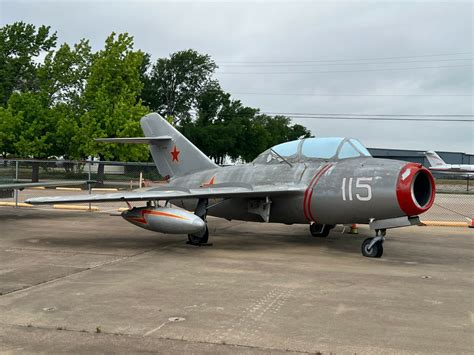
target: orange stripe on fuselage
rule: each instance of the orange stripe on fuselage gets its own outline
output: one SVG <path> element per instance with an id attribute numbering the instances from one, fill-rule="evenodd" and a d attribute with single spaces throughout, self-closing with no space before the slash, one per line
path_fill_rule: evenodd
<path id="1" fill-rule="evenodd" d="M 325 166 L 318 175 L 318 176 L 313 185 L 308 198 L 308 205 L 307 209 L 310 217 L 312 221 L 316 222 L 316 220 L 312 214 L 311 207 L 311 202 L 314 189 L 316 185 L 319 181 L 322 175 L 323 175 L 331 168 L 332 164 L 328 164 L 330 165 Z"/>
<path id="2" fill-rule="evenodd" d="M 321 166 L 320 166 L 313 178 L 311 180 L 306 190 L 305 191 L 303 205 L 303 209 L 305 217 L 309 222 L 311 222 L 315 221 L 314 217 L 312 216 L 311 209 L 311 200 L 313 192 L 313 190 L 319 179 L 322 175 L 324 173 L 333 165 L 331 164 L 326 164 Z"/>
<path id="3" fill-rule="evenodd" d="M 307 201 L 309 193 L 312 187 L 314 181 L 325 166 L 326 165 L 321 165 L 317 170 L 315 174 L 311 180 L 306 190 L 305 191 L 303 203 L 303 209 L 305 217 L 308 221 L 311 221 L 307 210 Z"/>

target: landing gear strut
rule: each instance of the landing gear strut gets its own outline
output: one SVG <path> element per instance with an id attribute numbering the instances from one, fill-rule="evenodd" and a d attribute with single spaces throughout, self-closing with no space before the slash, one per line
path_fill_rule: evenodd
<path id="1" fill-rule="evenodd" d="M 383 254 L 383 243 L 385 239 L 386 232 L 385 228 L 381 230 L 376 230 L 376 236 L 373 238 L 366 238 L 362 244 L 361 249 L 363 256 L 369 257 L 380 258 Z"/>
<path id="2" fill-rule="evenodd" d="M 327 237 L 331 229 L 335 227 L 332 225 L 322 224 L 312 223 L 310 226 L 310 232 L 313 237 Z"/>

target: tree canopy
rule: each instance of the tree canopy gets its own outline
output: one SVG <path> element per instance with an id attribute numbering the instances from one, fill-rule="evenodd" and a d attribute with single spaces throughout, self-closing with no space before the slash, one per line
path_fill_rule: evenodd
<path id="1" fill-rule="evenodd" d="M 99 137 L 142 136 L 139 120 L 142 116 L 152 111 L 160 113 L 182 132 L 206 154 L 221 164 L 226 159 L 248 161 L 270 146 L 311 134 L 305 127 L 292 123 L 290 118 L 283 116 L 271 116 L 260 113 L 259 109 L 246 106 L 223 90 L 214 75 L 217 65 L 211 57 L 191 49 L 176 52 L 152 62 L 151 55 L 134 48 L 133 37 L 126 33 L 119 34 L 111 33 L 106 39 L 103 48 L 94 53 L 86 38 L 73 45 L 64 43 L 57 47 L 57 37 L 48 26 L 36 27 L 21 21 L 0 27 L 0 153 L 5 157 L 42 158 L 61 157 L 76 159 L 83 159 L 91 156 L 109 160 L 150 160 L 147 147 L 99 144 L 92 139 Z"/>
<path id="2" fill-rule="evenodd" d="M 37 75 L 37 70 L 40 65 L 36 61 L 40 55 L 50 50 L 55 47 L 57 38 L 56 33 L 50 34 L 50 26 L 41 26 L 37 29 L 34 25 L 21 22 L 16 22 L 10 25 L 6 25 L 0 28 L 0 103 L 5 105 L 14 91 L 18 91 L 23 92 L 37 89 L 39 83 Z"/>
<path id="3" fill-rule="evenodd" d="M 217 66 L 210 56 L 200 54 L 194 50 L 190 49 L 181 51 L 171 54 L 169 58 L 159 58 L 152 67 L 150 73 L 146 75 L 144 80 L 145 88 L 142 96 L 145 103 L 152 110 L 159 113 L 165 117 L 169 117 L 174 124 L 178 124 L 182 120 L 191 118 L 190 111 L 196 106 L 198 97 L 209 86 L 216 83 L 212 76 Z"/>
<path id="4" fill-rule="evenodd" d="M 117 137 L 138 136 L 142 134 L 139 122 L 140 118 L 149 112 L 148 107 L 143 106 L 139 97 L 143 84 L 140 79 L 140 70 L 144 57 L 143 51 L 133 51 L 133 38 L 127 34 L 116 35 L 113 33 L 106 39 L 105 48 L 94 55 L 83 97 L 84 113 L 80 119 L 79 133 L 76 138 L 81 147 L 81 156 L 99 156 L 106 159 L 119 160 L 137 160 L 146 159 L 148 153 L 145 147 L 102 144 L 94 142 L 91 138 L 106 137 Z"/>

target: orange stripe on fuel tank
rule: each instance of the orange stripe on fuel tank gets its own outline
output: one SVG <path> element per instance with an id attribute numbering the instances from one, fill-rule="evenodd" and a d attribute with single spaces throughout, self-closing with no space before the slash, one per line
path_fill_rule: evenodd
<path id="1" fill-rule="evenodd" d="M 141 213 L 141 217 L 129 217 L 128 219 L 139 223 L 146 224 L 147 224 L 147 222 L 145 218 L 146 215 L 154 215 L 179 219 L 187 220 L 187 218 L 174 214 L 166 212 L 150 210 L 141 210 L 140 213 Z"/>
<path id="2" fill-rule="evenodd" d="M 174 218 L 188 220 L 185 217 L 170 213 L 166 212 L 149 210 L 144 210 L 146 213 L 147 214 L 157 215 L 162 216 Z"/>

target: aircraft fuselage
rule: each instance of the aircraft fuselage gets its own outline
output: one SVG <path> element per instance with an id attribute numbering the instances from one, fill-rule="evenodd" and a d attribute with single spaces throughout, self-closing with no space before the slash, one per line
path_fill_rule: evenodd
<path id="1" fill-rule="evenodd" d="M 190 188 L 221 186 L 226 184 L 247 186 L 269 185 L 274 183 L 304 186 L 304 192 L 297 196 L 272 196 L 269 217 L 269 222 L 300 224 L 315 222 L 321 224 L 367 223 L 372 219 L 383 219 L 414 215 L 424 212 L 430 207 L 434 198 L 434 183 L 430 173 L 419 165 L 400 161 L 362 157 L 335 161 L 300 162 L 288 164 L 284 162 L 270 165 L 254 163 L 202 171 L 171 180 L 169 186 L 186 186 Z M 230 219 L 250 221 L 263 221 L 262 216 L 256 213 L 250 204 L 258 204 L 263 199 L 231 198 L 226 200 L 218 199 L 210 199 L 209 205 L 216 205 L 208 209 L 208 215 Z M 193 211 L 196 206 L 196 200 L 174 200 L 174 204 Z M 403 190 L 403 179 L 409 180 L 410 184 Z"/>

